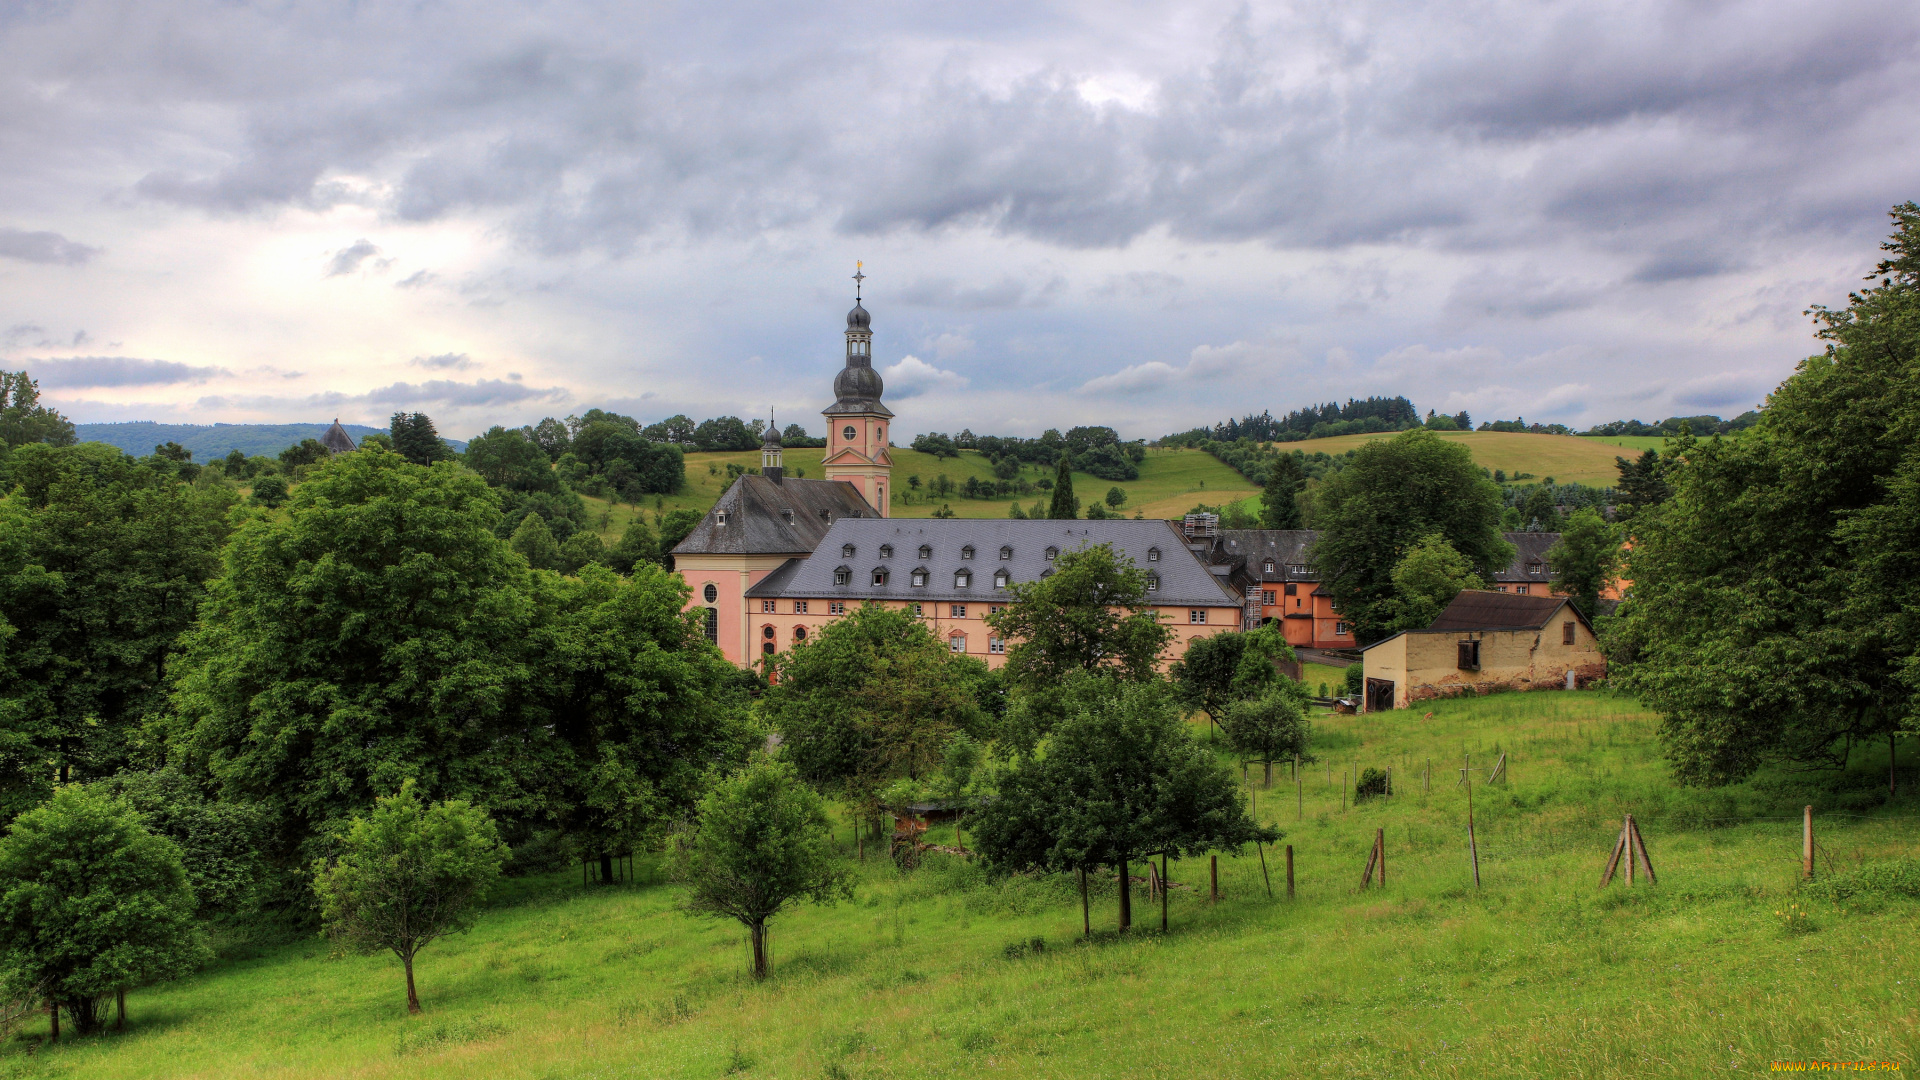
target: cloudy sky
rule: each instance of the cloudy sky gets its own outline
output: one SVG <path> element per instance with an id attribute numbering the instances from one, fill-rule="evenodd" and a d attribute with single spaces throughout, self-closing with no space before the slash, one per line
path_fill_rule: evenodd
<path id="1" fill-rule="evenodd" d="M 31 370 L 47 398 L 78 421 L 371 421 L 419 408 L 452 436 L 602 405 L 642 417 L 777 414 L 820 428 L 857 260 L 865 260 L 878 364 L 904 429 L 1021 432 L 1090 421 L 1148 437 L 1233 415 L 1353 396 L 1405 393 L 1424 409 L 1575 423 L 1749 409 L 1813 347 L 1804 308 L 1839 303 L 1874 262 L 1890 205 L 1920 196 L 1920 7 L 1909 0 L 1463 0 L 1272 4 L 1006 3 L 797 4 L 382 0 L 19 0 L 0 4 L 0 368 Z"/>

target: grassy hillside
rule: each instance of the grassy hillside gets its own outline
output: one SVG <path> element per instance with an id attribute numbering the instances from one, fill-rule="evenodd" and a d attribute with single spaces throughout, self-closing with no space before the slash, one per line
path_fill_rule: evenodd
<path id="1" fill-rule="evenodd" d="M 1634 439 L 1606 440 L 1582 437 L 1506 432 L 1439 432 L 1441 438 L 1466 444 L 1477 463 L 1489 469 L 1502 469 L 1509 475 L 1519 472 L 1530 473 L 1536 481 L 1551 476 L 1558 482 L 1577 482 L 1586 485 L 1608 487 L 1617 483 L 1618 474 L 1614 458 L 1623 455 L 1620 447 L 1633 443 Z M 1373 440 L 1393 437 L 1393 433 L 1344 436 L 1281 445 L 1284 449 L 1341 454 Z M 1661 440 L 1646 440 L 1657 445 Z"/>
<path id="2" fill-rule="evenodd" d="M 1203 451 L 1178 449 L 1150 449 L 1140 468 L 1140 480 L 1116 483 L 1075 472 L 1074 488 L 1084 507 L 1118 485 L 1130 495 L 1122 510 L 1130 518 L 1137 510 L 1149 518 L 1178 517 L 1198 503 L 1214 504 L 1257 497 L 1258 493 L 1244 478 Z M 903 448 L 894 448 L 892 517 L 928 517 L 944 503 L 962 518 L 1005 518 L 1013 500 L 933 499 L 925 494 L 926 486 L 942 473 L 959 486 L 970 476 L 992 480 L 991 465 L 977 452 L 963 451 L 958 458 L 945 459 Z M 648 514 L 679 508 L 707 509 L 728 485 L 727 464 L 756 469 L 760 463 L 759 451 L 743 452 L 697 452 L 686 454 L 687 489 L 677 495 L 646 499 L 643 509 Z M 610 509 L 603 500 L 588 499 L 589 519 L 609 542 L 619 536 L 632 517 L 632 508 L 623 504 Z M 821 479 L 823 449 L 788 449 L 782 457 L 790 474 L 799 469 L 809 479 Z M 1028 468 L 1023 475 L 1030 481 L 1053 477 L 1053 470 Z M 1041 492 L 1019 499 L 1024 508 L 1050 499 L 1050 493 Z M 909 476 L 921 477 L 921 493 L 916 495 L 908 484 Z"/>
<path id="3" fill-rule="evenodd" d="M 986 880 L 968 863 L 936 855 L 912 875 L 870 858 L 851 904 L 794 911 L 773 924 L 773 977 L 755 986 L 741 929 L 676 913 L 673 892 L 643 862 L 639 884 L 583 889 L 575 871 L 513 882 L 470 935 L 433 944 L 417 965 L 425 1015 L 406 1017 L 400 969 L 391 957 L 333 957 L 318 939 L 232 953 L 194 978 L 130 995 L 127 1032 L 45 1048 L 39 1019 L 0 1049 L 0 1072 L 9 1076 L 275 1078 L 905 1077 L 1420 1076 L 1627 1078 L 1766 1073 L 1772 1060 L 1920 1060 L 1920 1018 L 1907 961 L 1920 924 L 1920 901 L 1868 894 L 1839 906 L 1802 895 L 1811 924 L 1796 933 L 1776 914 L 1795 898 L 1800 804 L 1818 807 L 1823 876 L 1870 861 L 1916 854 L 1913 797 L 1883 807 L 1886 762 L 1856 759 L 1854 774 L 1775 774 L 1716 793 L 1675 789 L 1656 758 L 1653 717 L 1628 700 L 1589 692 L 1506 695 L 1372 717 L 1320 718 L 1317 763 L 1250 796 L 1295 848 L 1299 898 L 1286 901 L 1282 852 L 1266 852 L 1278 899 L 1268 900 L 1255 853 L 1221 860 L 1222 901 L 1207 903 L 1207 859 L 1176 863 L 1169 935 L 1141 891 L 1135 934 L 1081 943 L 1078 899 L 1071 879 Z M 1623 812 L 1638 815 L 1660 878 L 1657 886 L 1594 888 Z M 1463 753 L 1479 768 L 1508 752 L 1509 781 L 1473 790 L 1483 887 L 1474 888 L 1465 846 L 1466 792 L 1455 785 Z M 1363 766 L 1394 768 L 1396 796 L 1352 806 L 1340 777 Z M 1385 830 L 1387 885 L 1362 892 L 1359 880 L 1375 830 Z M 1114 882 L 1097 882 L 1093 925 L 1112 926 Z M 1431 792 L 1417 778 L 1431 759 Z"/>

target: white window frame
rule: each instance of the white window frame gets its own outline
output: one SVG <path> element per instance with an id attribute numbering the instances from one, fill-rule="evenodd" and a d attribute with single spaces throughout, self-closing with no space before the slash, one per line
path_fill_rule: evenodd
<path id="1" fill-rule="evenodd" d="M 1190 609 L 1189 618 L 1191 625 L 1203 625 L 1207 624 L 1207 609 Z"/>

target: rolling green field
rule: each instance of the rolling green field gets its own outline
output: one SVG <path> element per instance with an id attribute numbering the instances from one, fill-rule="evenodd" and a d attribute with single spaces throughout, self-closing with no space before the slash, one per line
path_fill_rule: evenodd
<path id="1" fill-rule="evenodd" d="M 1257 498 L 1259 491 L 1237 473 L 1209 455 L 1194 449 L 1149 449 L 1138 481 L 1113 482 L 1076 472 L 1073 486 L 1084 507 L 1118 485 L 1130 495 L 1121 510 L 1129 518 L 1137 511 L 1149 518 L 1177 518 L 1198 503 L 1216 504 Z M 992 480 L 991 464 L 977 452 L 964 450 L 958 458 L 942 459 L 905 448 L 894 448 L 892 517 L 928 518 L 945 503 L 961 518 L 1005 518 L 1014 499 L 976 500 L 955 496 L 942 500 L 925 495 L 925 486 L 943 473 L 958 486 L 971 476 Z M 759 451 L 746 452 L 694 452 L 686 455 L 687 489 L 679 494 L 645 500 L 643 509 L 648 515 L 678 508 L 708 509 L 731 482 L 725 467 L 759 468 Z M 588 498 L 589 520 L 607 543 L 618 538 L 632 518 L 633 508 L 622 503 L 609 509 L 606 501 Z M 822 448 L 784 450 L 784 468 L 803 471 L 808 479 L 822 479 Z M 1022 475 L 1030 481 L 1053 477 L 1053 469 L 1028 468 Z M 1050 493 L 1039 492 L 1018 500 L 1024 508 L 1050 499 Z M 912 475 L 922 478 L 921 494 L 916 494 L 907 482 Z"/>
<path id="2" fill-rule="evenodd" d="M 583 887 L 576 871 L 510 881 L 472 934 L 433 944 L 417 967 L 426 1014 L 407 1017 L 399 966 L 391 957 L 332 957 L 321 940 L 228 950 L 216 965 L 184 981 L 130 994 L 128 1031 L 46 1047 L 40 1020 L 0 1047 L 0 1075 L 15 1077 L 529 1078 L 704 1077 L 1250 1077 L 1255 1076 L 1626 1077 L 1763 1074 L 1775 1060 L 1920 1062 L 1920 983 L 1912 960 L 1920 900 L 1863 894 L 1839 906 L 1797 891 L 1800 805 L 1816 805 L 1823 878 L 1868 862 L 1916 854 L 1915 799 L 1885 802 L 1886 760 L 1856 756 L 1851 774 L 1771 773 L 1721 792 L 1676 789 L 1656 757 L 1653 717 L 1627 698 L 1587 692 L 1511 694 L 1378 715 L 1317 719 L 1317 762 L 1248 796 L 1294 847 L 1298 898 L 1286 899 L 1282 848 L 1264 852 L 1276 897 L 1269 899 L 1256 853 L 1221 858 L 1221 901 L 1209 902 L 1207 859 L 1173 863 L 1168 934 L 1138 885 L 1134 933 L 1112 935 L 1116 881 L 1096 880 L 1093 941 L 1083 943 L 1077 891 L 1071 878 L 988 880 L 966 859 L 935 855 L 910 874 L 870 856 L 851 904 L 798 910 L 774 922 L 772 978 L 756 986 L 740 927 L 684 916 L 643 859 L 637 884 Z M 1641 822 L 1660 883 L 1595 887 L 1625 812 Z M 1482 884 L 1475 888 L 1466 843 L 1468 793 L 1456 783 L 1466 755 L 1479 771 L 1507 753 L 1504 783 L 1476 771 L 1472 795 Z M 1342 777 L 1362 767 L 1393 768 L 1395 795 L 1353 806 Z M 1386 886 L 1361 890 L 1361 872 L 1377 829 L 1387 840 Z M 1797 898 L 1811 914 L 1797 930 L 1776 914 Z"/>

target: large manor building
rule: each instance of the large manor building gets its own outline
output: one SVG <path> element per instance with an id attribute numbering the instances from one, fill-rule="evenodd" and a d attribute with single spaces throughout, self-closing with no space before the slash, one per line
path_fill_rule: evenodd
<path id="1" fill-rule="evenodd" d="M 749 666 L 802 642 L 862 603 L 910 609 L 956 652 L 999 666 L 1008 643 L 993 636 L 984 619 L 1007 601 L 1011 585 L 1046 577 L 1061 553 L 1105 543 L 1147 572 L 1149 605 L 1175 632 L 1166 661 L 1177 659 L 1194 637 L 1279 623 L 1288 642 L 1299 648 L 1354 649 L 1357 643 L 1310 564 L 1311 530 L 1226 530 L 1209 514 L 1180 520 L 890 519 L 890 429 L 894 414 L 882 403 L 883 379 L 873 366 L 870 316 L 858 296 L 846 319 L 844 368 L 834 377 L 834 403 L 823 411 L 829 431 L 822 480 L 786 476 L 778 430 L 769 424 L 759 472 L 739 476 L 672 554 L 708 636 L 733 663 Z M 1499 591 L 1546 596 L 1552 588 L 1544 553 L 1557 534 L 1511 533 L 1519 555 L 1495 580 Z"/>

